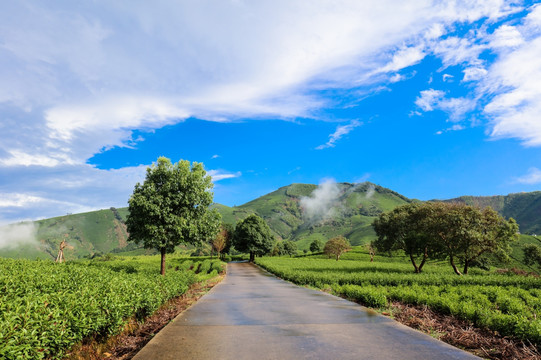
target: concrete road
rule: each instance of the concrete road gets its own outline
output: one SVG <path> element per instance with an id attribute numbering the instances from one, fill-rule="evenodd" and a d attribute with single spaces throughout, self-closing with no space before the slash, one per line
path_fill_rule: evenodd
<path id="1" fill-rule="evenodd" d="M 475 356 L 446 344 L 380 315 L 376 314 L 357 304 L 322 292 L 299 287 L 279 279 L 248 263 L 229 263 L 227 269 L 228 274 L 224 280 L 155 336 L 133 359 L 139 360 L 146 359 L 294 359 L 396 359 L 404 360 L 453 359 L 480 359 Z"/>

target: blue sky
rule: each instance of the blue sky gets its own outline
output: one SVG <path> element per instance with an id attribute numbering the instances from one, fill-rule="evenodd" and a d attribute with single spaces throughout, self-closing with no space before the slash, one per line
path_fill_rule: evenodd
<path id="1" fill-rule="evenodd" d="M 0 224 L 110 207 L 125 207 L 136 182 L 143 180 L 146 167 L 160 156 L 202 162 L 214 179 L 215 201 L 228 205 L 238 205 L 294 182 L 317 184 L 329 178 L 339 182 L 371 181 L 417 199 L 451 198 L 462 195 L 493 195 L 541 189 L 541 6 L 532 1 L 380 1 L 376 3 L 353 1 L 230 1 L 175 2 L 109 1 L 44 3 L 39 1 L 6 2 L 0 6 Z"/>

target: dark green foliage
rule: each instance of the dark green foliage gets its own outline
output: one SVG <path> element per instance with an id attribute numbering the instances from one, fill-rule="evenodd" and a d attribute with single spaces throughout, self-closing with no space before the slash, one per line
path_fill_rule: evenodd
<path id="1" fill-rule="evenodd" d="M 409 257 L 416 273 L 420 273 L 430 253 L 436 252 L 439 248 L 436 242 L 432 241 L 429 234 L 427 225 L 428 213 L 421 203 L 412 203 L 404 205 L 398 207 L 389 212 L 381 214 L 372 224 L 378 237 L 373 244 L 377 251 L 384 252 L 391 252 L 397 250 L 403 250 Z M 418 258 L 422 259 L 417 265 Z"/>
<path id="2" fill-rule="evenodd" d="M 297 251 L 297 247 L 295 243 L 291 241 L 284 241 L 283 243 L 284 253 L 285 255 L 289 255 L 291 256 L 296 255 Z"/>
<path id="3" fill-rule="evenodd" d="M 528 244 L 523 247 L 524 259 L 524 263 L 529 266 L 535 266 L 541 268 L 541 247 L 537 245 L 533 244 Z"/>
<path id="4" fill-rule="evenodd" d="M 129 240 L 138 243 L 143 243 L 146 249 L 158 249 L 162 257 L 161 274 L 165 273 L 165 254 L 174 252 L 175 246 L 182 244 L 195 244 L 207 242 L 215 236 L 218 230 L 220 216 L 216 209 L 209 209 L 213 198 L 211 177 L 206 174 L 202 164 L 194 162 L 191 166 L 189 161 L 182 160 L 173 165 L 168 158 L 160 157 L 157 162 L 147 169 L 146 179 L 143 184 L 137 183 L 133 193 L 129 200 L 129 215 L 126 222 L 129 234 Z"/>
<path id="5" fill-rule="evenodd" d="M 314 253 L 317 252 L 321 252 L 323 249 L 323 242 L 318 239 L 315 239 L 310 245 L 310 251 Z"/>
<path id="6" fill-rule="evenodd" d="M 262 256 L 271 252 L 274 245 L 274 238 L 271 234 L 270 228 L 262 218 L 256 215 L 250 215 L 236 226 L 234 238 L 234 245 L 236 249 L 242 252 L 250 254 L 250 261 L 253 262 L 256 255 Z"/>
<path id="7" fill-rule="evenodd" d="M 416 273 L 421 272 L 423 266 L 430 255 L 437 258 L 448 258 L 456 274 L 461 275 L 456 265 L 457 260 L 464 264 L 464 274 L 468 273 L 469 268 L 473 262 L 477 264 L 482 263 L 488 255 L 493 254 L 505 259 L 511 251 L 510 244 L 518 239 L 518 226 L 513 218 L 506 220 L 500 215 L 489 207 L 482 209 L 477 208 L 461 203 L 428 202 L 426 203 L 414 203 L 401 206 L 381 215 L 372 223 L 379 238 L 373 243 L 377 250 L 384 251 L 403 250 L 410 258 Z M 422 255 L 422 261 L 418 267 L 415 259 Z"/>

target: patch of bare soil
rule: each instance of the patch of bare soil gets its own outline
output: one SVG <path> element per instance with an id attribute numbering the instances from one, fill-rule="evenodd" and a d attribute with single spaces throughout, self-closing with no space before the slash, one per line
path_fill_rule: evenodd
<path id="1" fill-rule="evenodd" d="M 450 316 L 436 313 L 424 306 L 417 306 L 407 305 L 397 302 L 392 302 L 392 310 L 394 319 L 401 323 L 429 334 L 447 343 L 468 351 L 480 357 L 487 359 L 498 359 L 513 360 L 518 359 L 541 360 L 541 355 L 540 349 L 530 343 L 504 337 L 496 333 L 489 330 L 476 328 L 469 323 Z"/>
<path id="2" fill-rule="evenodd" d="M 164 327 L 177 316 L 189 307 L 223 279 L 224 273 L 217 277 L 202 283 L 197 283 L 191 286 L 187 292 L 181 296 L 171 300 L 163 306 L 141 324 L 134 320 L 130 321 L 125 327 L 122 333 L 105 341 L 93 341 L 77 346 L 66 358 L 72 360 L 127 360 L 133 358 L 139 350 L 143 347 Z"/>

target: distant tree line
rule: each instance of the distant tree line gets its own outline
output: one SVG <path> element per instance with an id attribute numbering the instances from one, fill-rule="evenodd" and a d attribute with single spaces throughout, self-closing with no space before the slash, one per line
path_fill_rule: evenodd
<path id="1" fill-rule="evenodd" d="M 428 259 L 447 259 L 457 275 L 467 274 L 471 265 L 481 261 L 491 254 L 503 259 L 507 258 L 511 250 L 510 244 L 518 239 L 518 226 L 515 220 L 511 218 L 507 220 L 489 207 L 482 209 L 460 203 L 428 202 L 424 203 L 412 203 L 400 206 L 391 211 L 381 214 L 372 224 L 378 238 L 372 243 L 375 250 L 382 252 L 391 252 L 397 250 L 403 250 L 410 259 L 416 273 L 422 272 L 423 267 Z M 458 268 L 458 264 L 463 264 L 462 273 Z"/>

